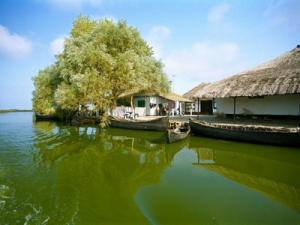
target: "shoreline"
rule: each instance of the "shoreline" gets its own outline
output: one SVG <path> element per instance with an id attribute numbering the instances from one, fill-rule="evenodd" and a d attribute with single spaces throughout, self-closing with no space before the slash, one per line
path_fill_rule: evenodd
<path id="1" fill-rule="evenodd" d="M 8 110 L 0 110 L 0 113 L 4 113 L 17 112 L 33 112 L 33 110 L 22 110 L 14 109 L 10 109 Z"/>

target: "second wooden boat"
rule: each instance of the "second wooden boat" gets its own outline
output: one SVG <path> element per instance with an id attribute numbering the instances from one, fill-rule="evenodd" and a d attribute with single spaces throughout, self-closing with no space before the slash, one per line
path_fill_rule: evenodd
<path id="1" fill-rule="evenodd" d="M 272 127 L 259 125 L 260 126 L 251 125 L 231 124 L 227 124 L 209 123 L 201 121 L 190 119 L 189 123 L 191 128 L 191 131 L 196 134 L 217 138 L 248 142 L 253 143 L 258 143 L 287 146 L 300 147 L 300 132 L 295 128 Z"/>
<path id="2" fill-rule="evenodd" d="M 168 132 L 168 141 L 169 143 L 173 143 L 184 139 L 187 138 L 190 132 L 190 127 L 188 123 L 185 123 L 174 129 L 170 129 L 166 132 Z"/>
<path id="3" fill-rule="evenodd" d="M 152 119 L 144 120 L 146 119 L 125 119 L 118 117 L 111 117 L 109 118 L 110 122 L 109 126 L 112 127 L 127 129 L 140 130 L 159 131 L 163 132 L 167 131 L 169 124 L 169 116 L 163 116 L 165 117 L 160 117 Z"/>

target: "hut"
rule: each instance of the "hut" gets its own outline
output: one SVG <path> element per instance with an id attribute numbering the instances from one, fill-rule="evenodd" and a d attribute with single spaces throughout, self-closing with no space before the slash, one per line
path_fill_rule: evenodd
<path id="1" fill-rule="evenodd" d="M 179 95 L 171 92 L 172 93 L 164 94 L 160 94 L 148 96 L 135 95 L 133 98 L 133 106 L 136 107 L 145 107 L 146 109 L 146 115 L 148 116 L 161 115 L 165 115 L 168 113 L 174 113 L 174 115 L 183 114 L 185 113 L 185 102 L 189 102 L 190 103 L 194 101 L 192 100 L 186 99 Z"/>
<path id="2" fill-rule="evenodd" d="M 168 114 L 173 115 L 181 115 L 186 113 L 185 103 L 187 102 L 191 103 L 195 101 L 187 99 L 179 95 L 171 92 L 166 94 L 160 93 L 155 94 L 151 95 L 146 95 L 139 93 L 133 93 L 123 94 L 118 98 L 131 98 L 132 104 L 133 109 L 134 107 L 134 112 L 139 114 L 139 116 L 149 116 L 164 115 Z M 126 110 L 131 112 L 131 108 Z M 137 113 L 141 111 L 143 113 Z"/>
<path id="3" fill-rule="evenodd" d="M 238 114 L 246 116 L 281 116 L 295 117 L 300 115 L 300 44 L 297 47 L 286 53 L 272 60 L 253 68 L 213 83 L 207 84 L 201 84 L 182 96 L 191 100 L 203 100 L 212 99 L 213 102 L 216 101 L 217 113 L 228 115 L 234 115 Z"/>

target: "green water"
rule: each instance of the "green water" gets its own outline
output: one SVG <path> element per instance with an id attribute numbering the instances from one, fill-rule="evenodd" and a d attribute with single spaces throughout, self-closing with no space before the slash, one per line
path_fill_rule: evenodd
<path id="1" fill-rule="evenodd" d="M 300 224 L 300 149 L 242 143 L 191 136 L 186 140 L 172 144 L 166 144 L 164 134 L 157 132 L 134 131 L 110 128 L 101 130 L 96 126 L 71 126 L 63 122 L 33 122 L 33 114 L 29 112 L 0 114 L 0 224 L 162 224 Z"/>

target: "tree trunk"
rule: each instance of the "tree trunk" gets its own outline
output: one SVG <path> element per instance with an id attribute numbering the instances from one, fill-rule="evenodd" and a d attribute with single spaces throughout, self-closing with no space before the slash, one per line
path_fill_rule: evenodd
<path id="1" fill-rule="evenodd" d="M 131 107 L 133 110 L 133 96 L 131 96 Z"/>
<path id="2" fill-rule="evenodd" d="M 133 101 L 133 96 L 131 96 L 131 106 L 132 118 L 134 118 L 134 114 Z"/>

